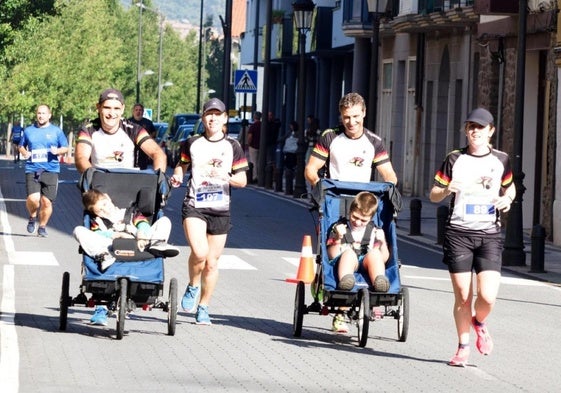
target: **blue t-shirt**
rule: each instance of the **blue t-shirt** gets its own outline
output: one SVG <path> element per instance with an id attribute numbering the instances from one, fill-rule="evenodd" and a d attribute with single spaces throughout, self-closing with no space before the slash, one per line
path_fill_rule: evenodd
<path id="1" fill-rule="evenodd" d="M 26 162 L 25 173 L 34 173 L 41 170 L 49 172 L 60 173 L 60 166 L 58 156 L 50 152 L 50 148 L 54 146 L 58 148 L 63 147 L 68 147 L 68 142 L 66 136 L 60 128 L 51 124 L 45 127 L 38 127 L 34 124 L 25 128 L 22 139 L 20 141 L 19 146 L 25 147 L 30 151 L 31 155 Z"/>
<path id="2" fill-rule="evenodd" d="M 19 144 L 23 133 L 23 129 L 22 127 L 18 125 L 19 126 L 13 126 L 12 131 L 12 143 L 17 144 Z"/>

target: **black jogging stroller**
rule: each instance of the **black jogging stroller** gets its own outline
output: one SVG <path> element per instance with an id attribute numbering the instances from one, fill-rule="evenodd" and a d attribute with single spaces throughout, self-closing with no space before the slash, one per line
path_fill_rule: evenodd
<path id="1" fill-rule="evenodd" d="M 400 263 L 398 257 L 395 217 L 401 206 L 400 194 L 392 183 L 380 182 L 363 183 L 338 181 L 330 179 L 321 179 L 313 190 L 312 198 L 317 208 L 319 220 L 315 278 L 311 284 L 313 300 L 309 306 L 305 302 L 305 284 L 302 280 L 297 283 L 293 320 L 293 336 L 301 337 L 304 315 L 312 313 L 327 315 L 336 313 L 343 309 L 351 321 L 358 329 L 358 345 L 363 348 L 367 342 L 370 322 L 379 319 L 394 319 L 397 323 L 397 336 L 399 341 L 406 342 L 409 326 L 409 293 L 407 287 L 402 286 L 399 271 Z M 379 201 L 378 210 L 373 218 L 374 226 L 384 229 L 390 253 L 385 274 L 391 284 L 388 292 L 375 292 L 369 278 L 359 272 L 355 272 L 355 286 L 349 291 L 337 289 L 338 278 L 336 272 L 336 268 L 329 263 L 326 244 L 327 234 L 332 224 L 342 217 L 347 217 L 350 205 L 354 197 L 361 191 L 368 191 L 376 195 Z M 383 308 L 381 313 L 373 313 L 373 308 Z"/>
<path id="2" fill-rule="evenodd" d="M 176 327 L 178 290 L 177 278 L 170 278 L 167 303 L 161 300 L 164 286 L 164 257 L 156 257 L 149 253 L 137 251 L 135 239 L 115 239 L 113 245 L 113 255 L 118 259 L 102 273 L 99 264 L 92 256 L 85 254 L 80 246 L 79 251 L 82 255 L 82 280 L 79 294 L 73 299 L 69 293 L 70 272 L 63 272 L 60 308 L 59 329 L 64 331 L 67 327 L 69 307 L 80 304 L 89 307 L 105 304 L 109 311 L 116 314 L 116 338 L 122 339 L 124 332 L 125 318 L 127 314 L 135 310 L 137 306 L 145 309 L 160 308 L 167 313 L 167 334 L 174 336 Z M 90 168 L 81 178 L 79 188 L 83 191 L 97 189 L 110 195 L 116 206 L 126 208 L 134 204 L 152 224 L 163 215 L 162 209 L 170 190 L 164 174 L 153 170 L 96 169 Z M 84 211 L 83 225 L 89 229 L 91 217 Z M 91 294 L 90 298 L 85 294 Z"/>

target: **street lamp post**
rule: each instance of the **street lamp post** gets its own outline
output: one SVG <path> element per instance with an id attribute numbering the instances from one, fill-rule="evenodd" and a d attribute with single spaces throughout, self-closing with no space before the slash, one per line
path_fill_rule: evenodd
<path id="1" fill-rule="evenodd" d="M 142 11 L 144 6 L 141 0 L 141 2 L 134 4 L 139 7 L 138 35 L 137 58 L 137 69 L 136 92 L 136 103 L 140 103 L 140 91 L 141 69 L 141 64 L 142 42 Z"/>
<path id="2" fill-rule="evenodd" d="M 161 120 L 160 121 L 161 115 L 160 117 L 161 99 L 161 91 L 162 91 L 164 87 L 168 87 L 173 85 L 174 84 L 170 81 L 168 81 L 161 85 L 160 84 L 158 89 L 157 106 L 157 120 L 158 124 Z"/>
<path id="3" fill-rule="evenodd" d="M 292 4 L 293 10 L 293 18 L 294 24 L 299 36 L 299 66 L 298 77 L 297 118 L 299 125 L 298 146 L 295 185 L 293 196 L 300 199 L 307 191 L 304 177 L 305 161 L 305 72 L 305 57 L 306 35 L 311 28 L 313 11 L 316 5 L 310 0 L 297 0 Z"/>
<path id="4" fill-rule="evenodd" d="M 197 88 L 196 109 L 196 113 L 200 112 L 201 95 L 202 79 L 202 55 L 203 33 L 203 18 L 204 0 L 201 0 L 200 10 L 199 31 L 198 55 L 197 76 Z"/>
<path id="5" fill-rule="evenodd" d="M 525 77 L 526 45 L 527 9 L 527 0 L 519 0 L 519 16 L 516 79 L 515 122 L 514 126 L 513 149 L 513 179 L 516 189 L 516 196 L 509 211 L 503 252 L 502 253 L 502 264 L 505 266 L 526 266 L 523 237 L 523 219 L 522 208 L 523 196 L 525 189 L 523 182 L 525 175 L 522 170 L 524 111 Z"/>
<path id="6" fill-rule="evenodd" d="M 371 61 L 371 73 L 370 78 L 368 110 L 367 114 L 368 124 L 368 128 L 372 131 L 376 132 L 377 110 L 378 88 L 378 75 L 379 53 L 379 28 L 380 26 L 379 13 L 385 11 L 387 4 L 387 0 L 367 0 L 368 10 L 372 15 L 372 38 Z"/>
<path id="7" fill-rule="evenodd" d="M 159 11 L 145 6 L 142 1 L 134 4 L 139 8 L 138 48 L 137 71 L 136 100 L 136 102 L 140 104 L 140 83 L 143 76 L 155 74 L 150 69 L 141 74 L 141 64 L 142 42 L 142 11 L 145 10 L 151 11 L 157 15 L 159 20 L 159 49 L 158 72 L 158 103 L 160 98 L 159 97 L 162 75 L 163 47 L 163 27 L 165 16 Z M 159 115 L 159 109 L 158 111 L 158 117 Z"/>

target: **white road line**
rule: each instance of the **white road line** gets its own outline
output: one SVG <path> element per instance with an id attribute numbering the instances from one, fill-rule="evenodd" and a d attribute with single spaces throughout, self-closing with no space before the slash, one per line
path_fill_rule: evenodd
<path id="1" fill-rule="evenodd" d="M 241 249 L 241 251 L 250 256 L 257 256 L 258 254 L 249 249 Z"/>
<path id="2" fill-rule="evenodd" d="M 21 251 L 17 251 L 10 254 L 9 259 L 11 264 L 16 265 L 24 265 L 47 266 L 57 266 L 59 265 L 57 260 L 52 252 L 43 252 Z"/>
<path id="3" fill-rule="evenodd" d="M 519 285 L 528 286 L 550 286 L 545 283 L 539 281 L 527 279 L 512 277 L 501 276 L 501 285 L 514 285 L 521 286 Z M 408 279 L 430 280 L 437 281 L 448 281 L 451 279 L 448 277 L 420 276 L 416 275 L 404 275 L 401 277 Z"/>
<path id="4" fill-rule="evenodd" d="M 300 258 L 294 257 L 282 257 L 282 259 L 294 266 L 298 267 L 299 266 Z"/>
<path id="5" fill-rule="evenodd" d="M 0 381 L 2 381 L 2 392 L 7 393 L 18 392 L 19 388 L 19 353 L 17 333 L 15 326 L 14 320 L 16 312 L 15 305 L 14 265 L 3 265 L 2 301 L 0 304 Z M 10 253 L 14 254 L 14 245 L 11 235 L 11 229 L 7 218 L 6 207 L 2 200 L 3 196 L 0 189 L 0 222 L 4 233 L 3 238 L 8 257 L 10 259 Z"/>
<path id="6" fill-rule="evenodd" d="M 219 270 L 257 270 L 256 268 L 237 256 L 233 255 L 222 255 L 219 260 L 218 265 Z"/>

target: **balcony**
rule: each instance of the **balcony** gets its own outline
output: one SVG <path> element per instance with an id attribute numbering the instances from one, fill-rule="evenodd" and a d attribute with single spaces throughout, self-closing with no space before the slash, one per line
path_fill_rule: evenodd
<path id="1" fill-rule="evenodd" d="M 479 15 L 475 13 L 473 5 L 473 0 L 402 0 L 400 3 L 399 13 L 390 24 L 394 32 L 399 33 L 420 33 L 424 32 L 463 29 L 470 25 L 479 22 Z M 417 3 L 418 9 L 414 8 Z"/>

